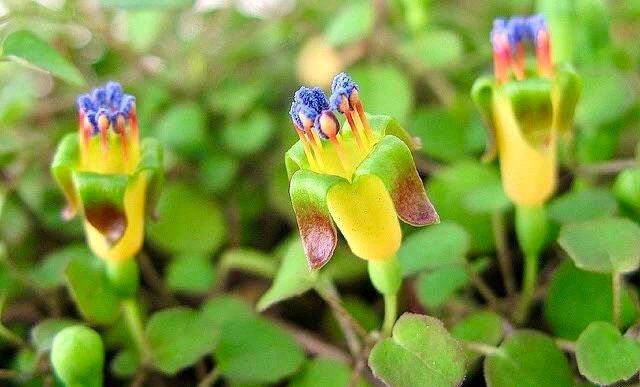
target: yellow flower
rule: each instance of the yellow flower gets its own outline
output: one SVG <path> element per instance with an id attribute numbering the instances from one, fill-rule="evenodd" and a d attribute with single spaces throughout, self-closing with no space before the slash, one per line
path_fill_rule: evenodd
<path id="1" fill-rule="evenodd" d="M 139 140 L 134 97 L 123 93 L 121 86 L 114 82 L 110 83 L 78 98 L 79 120 L 79 132 L 67 135 L 59 145 L 51 167 L 53 176 L 65 194 L 68 203 L 62 215 L 68 220 L 79 212 L 82 216 L 87 241 L 93 252 L 102 259 L 119 260 L 133 257 L 140 250 L 143 240 L 146 208 L 152 208 L 161 180 L 162 150 L 158 142 L 152 139 Z"/>
<path id="2" fill-rule="evenodd" d="M 401 244 L 402 235 L 398 218 L 412 225 L 420 226 L 437 222 L 439 218 L 427 197 L 414 163 L 410 147 L 416 146 L 406 132 L 391 117 L 366 115 L 356 86 L 346 74 L 341 73 L 333 80 L 331 100 L 320 89 L 303 87 L 296 92 L 290 114 L 300 140 L 287 152 L 285 160 L 290 180 L 290 194 L 307 258 L 312 269 L 318 269 L 331 258 L 337 242 L 336 224 L 342 233 L 354 254 L 364 259 L 382 261 L 394 257 Z M 341 127 L 333 111 L 343 113 L 347 122 Z"/>
<path id="3" fill-rule="evenodd" d="M 489 144 L 484 160 L 490 160 L 499 154 L 502 179 L 505 191 L 514 203 L 525 206 L 537 206 L 545 202 L 555 191 L 557 180 L 557 144 L 560 136 L 569 137 L 572 128 L 574 111 L 580 91 L 580 82 L 574 71 L 568 66 L 555 66 L 551 63 L 550 40 L 544 19 L 540 15 L 527 18 L 515 17 L 509 20 L 496 19 L 491 36 L 494 52 L 494 76 L 479 78 L 472 88 L 472 96 L 483 114 L 489 130 Z M 534 71 L 525 68 L 525 46 L 528 42 L 536 48 L 537 67 Z"/>

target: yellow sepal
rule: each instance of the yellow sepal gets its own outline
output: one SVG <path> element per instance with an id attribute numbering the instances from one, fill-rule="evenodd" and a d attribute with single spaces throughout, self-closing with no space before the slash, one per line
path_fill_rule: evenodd
<path id="1" fill-rule="evenodd" d="M 144 235 L 144 221 L 147 183 L 147 178 L 146 173 L 141 173 L 137 177 L 130 180 L 124 195 L 124 208 L 127 221 L 127 225 L 123 236 L 113 246 L 109 243 L 106 237 L 95 228 L 86 219 L 83 221 L 87 240 L 93 252 L 99 257 L 108 260 L 120 260 L 134 257 L 138 252 L 142 246 Z"/>
<path id="2" fill-rule="evenodd" d="M 551 127 L 548 132 L 543 134 L 546 138 L 528 142 L 524 137 L 521 129 L 515 118 L 511 102 L 500 93 L 496 93 L 493 100 L 495 117 L 496 133 L 501 172 L 505 192 L 513 202 L 519 205 L 535 206 L 543 203 L 555 192 L 557 168 L 556 153 L 557 131 Z M 539 145 L 532 146 L 532 142 Z"/>
<path id="3" fill-rule="evenodd" d="M 383 260 L 394 256 L 400 247 L 402 236 L 400 226 L 392 200 L 383 183 L 377 176 L 367 175 L 358 177 L 351 183 L 346 182 L 338 183 L 331 188 L 327 195 L 327 204 L 333 219 L 344 236 L 354 254 L 364 259 L 377 260 Z"/>

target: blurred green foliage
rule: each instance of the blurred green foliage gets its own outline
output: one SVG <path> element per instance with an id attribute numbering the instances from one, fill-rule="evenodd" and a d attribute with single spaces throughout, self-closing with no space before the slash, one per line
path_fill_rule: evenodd
<path id="1" fill-rule="evenodd" d="M 19 336 L 0 337 L 0 369 L 12 371 L 14 384 L 38 385 L 53 378 L 50 369 L 37 362 L 37 354 L 50 350 L 55 334 L 82 319 L 102 333 L 107 353 L 106 382 L 118 386 L 138 374 L 139 356 L 121 318 L 117 294 L 104 275 L 104 264 L 85 248 L 79 220 L 64 223 L 59 216 L 65 203 L 49 175 L 49 164 L 59 138 L 77 128 L 75 96 L 108 79 L 118 80 L 135 97 L 142 135 L 157 137 L 165 149 L 166 181 L 154 220 L 149 221 L 141 260 L 141 309 L 150 317 L 144 329 L 155 356 L 151 383 L 162 377 L 174 385 L 195 383 L 209 364 L 217 364 L 219 375 L 232 385 L 262 385 L 287 380 L 290 386 L 347 386 L 351 370 L 342 359 L 306 358 L 289 325 L 298 325 L 345 351 L 345 338 L 337 330 L 338 323 L 308 290 L 338 289 L 346 295 L 344 306 L 368 329 L 379 325 L 382 305 L 372 299 L 365 266 L 342 245 L 323 272 L 308 273 L 290 204 L 283 154 L 297 139 L 287 114 L 293 93 L 301 84 L 327 86 L 335 73 L 345 70 L 358 82 L 367 111 L 392 116 L 423 143 L 415 161 L 443 223 L 423 230 L 404 228 L 405 238 L 399 257 L 406 280 L 402 308 L 439 317 L 457 338 L 497 346 L 503 338 L 502 320 L 496 313 L 483 311 L 487 301 L 474 288 L 474 276 L 483 276 L 501 297 L 505 293 L 496 259 L 505 245 L 519 263 L 513 228 L 513 211 L 501 188 L 497 165 L 478 162 L 486 141 L 482 121 L 468 94 L 475 77 L 491 71 L 490 27 L 495 17 L 544 11 L 550 25 L 555 59 L 573 62 L 585 85 L 577 112 L 575 137 L 562 145 L 558 195 L 549 204 L 548 242 L 559 238 L 568 255 L 555 245 L 545 253 L 541 281 L 543 310 L 535 312 L 529 325 L 547 333 L 519 330 L 500 344 L 505 356 L 488 355 L 484 377 L 495 386 L 508 386 L 515 367 L 527 375 L 518 385 L 570 385 L 574 375 L 550 336 L 590 342 L 580 334 L 595 321 L 612 322 L 611 273 L 587 273 L 591 251 L 581 251 L 593 234 L 603 238 L 620 232 L 605 225 L 624 215 L 635 241 L 640 214 L 637 154 L 640 123 L 640 4 L 633 0 L 448 1 L 444 0 L 271 1 L 159 0 L 40 1 L 0 0 L 0 295 L 6 298 L 0 326 Z M 637 275 L 628 277 L 622 304 L 622 327 L 637 321 Z M 611 374 L 591 355 L 576 364 L 601 380 L 618 380 L 628 369 Z M 415 328 L 429 332 L 447 357 L 461 354 L 436 325 Z M 400 325 L 385 345 L 403 356 L 407 350 Z M 374 371 L 386 380 L 403 380 L 401 376 L 373 361 Z M 638 267 L 637 247 L 624 256 L 626 269 Z M 442 383 L 462 380 L 456 361 Z M 629 239 L 617 239 L 611 249 L 627 246 Z M 469 376 L 476 354 L 467 350 Z M 264 316 L 252 311 L 255 303 L 261 309 L 272 307 Z M 592 345 L 621 345 L 615 334 L 611 342 Z M 376 358 L 390 355 L 379 350 Z"/>

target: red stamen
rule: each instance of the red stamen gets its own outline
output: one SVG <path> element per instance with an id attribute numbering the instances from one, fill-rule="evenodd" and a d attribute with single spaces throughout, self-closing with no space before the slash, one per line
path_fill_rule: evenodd
<path id="1" fill-rule="evenodd" d="M 511 56 L 508 41 L 506 36 L 500 36 L 496 38 L 496 42 L 494 46 L 494 72 L 496 80 L 500 83 L 505 83 L 508 79 L 509 65 L 511 61 Z"/>
<path id="2" fill-rule="evenodd" d="M 540 30 L 536 38 L 536 53 L 538 65 L 538 70 L 540 74 L 546 77 L 551 77 L 553 74 L 553 65 L 551 59 L 551 47 L 549 33 L 545 30 Z"/>
<path id="3" fill-rule="evenodd" d="M 515 49 L 515 53 L 512 59 L 512 68 L 514 72 L 516 79 L 521 80 L 525 79 L 525 52 L 524 47 L 522 43 L 518 43 Z"/>

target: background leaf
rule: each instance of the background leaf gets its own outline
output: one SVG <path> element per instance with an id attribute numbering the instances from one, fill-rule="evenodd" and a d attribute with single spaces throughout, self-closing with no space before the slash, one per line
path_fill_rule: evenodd
<path id="1" fill-rule="evenodd" d="M 48 43 L 32 33 L 24 30 L 14 32 L 7 36 L 2 45 L 2 54 L 10 59 L 38 68 L 72 84 L 79 86 L 85 85 L 85 81 L 82 75 L 75 66 L 62 56 L 52 47 Z"/>

